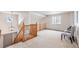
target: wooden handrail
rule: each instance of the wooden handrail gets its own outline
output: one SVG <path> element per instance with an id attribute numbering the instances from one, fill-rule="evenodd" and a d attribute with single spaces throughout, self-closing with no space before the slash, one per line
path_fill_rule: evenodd
<path id="1" fill-rule="evenodd" d="M 25 40 L 24 39 L 24 37 L 25 27 L 24 22 L 21 28 L 14 41 L 14 43 L 21 41 Z"/>
<path id="2" fill-rule="evenodd" d="M 14 41 L 16 43 L 20 41 L 25 41 L 26 39 L 26 37 L 24 33 L 25 33 L 25 28 L 26 24 L 25 26 L 24 23 L 23 24 L 20 31 L 19 32 L 16 37 Z M 27 40 L 37 36 L 37 24 L 31 24 L 27 26 L 31 26 L 30 27 L 29 31 L 30 30 L 29 36 L 28 34 Z"/>

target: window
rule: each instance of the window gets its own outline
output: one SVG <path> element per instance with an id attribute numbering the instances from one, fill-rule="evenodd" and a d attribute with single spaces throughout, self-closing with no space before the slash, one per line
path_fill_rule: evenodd
<path id="1" fill-rule="evenodd" d="M 74 11 L 74 24 L 77 25 L 78 23 L 78 12 L 76 11 Z"/>
<path id="2" fill-rule="evenodd" d="M 22 24 L 21 23 L 23 20 L 23 16 L 21 15 L 19 15 L 18 20 L 18 24 Z"/>
<path id="3" fill-rule="evenodd" d="M 74 11 L 74 24 L 79 26 L 79 11 Z"/>
<path id="4" fill-rule="evenodd" d="M 61 16 L 52 16 L 52 24 L 61 24 Z"/>

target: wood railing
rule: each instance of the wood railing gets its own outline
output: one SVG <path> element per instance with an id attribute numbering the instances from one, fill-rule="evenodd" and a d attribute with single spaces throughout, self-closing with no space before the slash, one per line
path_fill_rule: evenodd
<path id="1" fill-rule="evenodd" d="M 24 37 L 25 27 L 24 23 L 23 23 L 21 28 L 14 41 L 14 43 L 16 43 L 24 40 Z"/>
<path id="2" fill-rule="evenodd" d="M 27 37 L 28 40 L 33 38 L 37 36 L 37 24 L 30 24 L 29 27 L 30 25 L 30 30 L 29 28 L 30 32 L 29 35 Z"/>
<path id="3" fill-rule="evenodd" d="M 30 34 L 34 36 L 37 36 L 37 24 L 30 24 Z"/>
<path id="4" fill-rule="evenodd" d="M 20 42 L 21 41 L 25 41 L 33 38 L 37 36 L 37 24 L 31 24 L 27 26 L 30 26 L 30 30 L 29 28 L 30 32 L 28 35 L 28 36 L 24 34 L 26 29 L 25 30 L 26 26 L 25 24 L 24 26 L 24 22 L 21 28 L 14 41 L 14 43 Z"/>
<path id="5" fill-rule="evenodd" d="M 37 25 L 37 31 L 40 31 L 47 28 L 47 24 L 46 23 L 42 23 L 41 25 L 41 23 Z"/>

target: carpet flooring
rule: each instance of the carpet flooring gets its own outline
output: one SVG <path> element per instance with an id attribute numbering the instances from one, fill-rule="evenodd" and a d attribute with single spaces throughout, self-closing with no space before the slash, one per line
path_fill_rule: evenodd
<path id="1" fill-rule="evenodd" d="M 43 31 L 39 31 L 37 37 L 34 38 L 30 40 L 24 42 L 20 42 L 16 44 L 12 45 L 6 48 L 76 48 L 78 47 L 74 44 L 71 44 L 69 40 L 67 38 L 62 40 L 61 39 L 61 34 L 62 32 L 50 30 L 41 30 Z"/>

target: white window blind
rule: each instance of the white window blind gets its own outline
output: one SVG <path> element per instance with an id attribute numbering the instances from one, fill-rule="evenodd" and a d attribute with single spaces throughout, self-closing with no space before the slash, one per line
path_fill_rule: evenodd
<path id="1" fill-rule="evenodd" d="M 61 24 L 61 16 L 52 16 L 52 24 Z"/>

